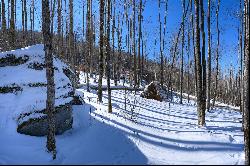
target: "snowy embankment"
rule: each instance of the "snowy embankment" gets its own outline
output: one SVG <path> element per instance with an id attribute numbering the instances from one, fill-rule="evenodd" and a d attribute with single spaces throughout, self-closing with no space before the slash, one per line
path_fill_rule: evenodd
<path id="1" fill-rule="evenodd" d="M 241 113 L 231 110 L 215 109 L 206 114 L 206 127 L 197 127 L 197 117 L 196 108 L 192 100 L 189 104 L 184 98 L 184 104 L 181 105 L 176 103 L 160 102 L 139 97 L 139 93 L 135 95 L 131 92 L 126 93 L 126 109 L 125 106 L 125 95 L 123 90 L 116 90 L 112 91 L 112 99 L 113 113 L 107 113 L 107 91 L 103 91 L 103 104 L 97 103 L 97 95 L 95 90 L 86 91 L 86 85 L 83 88 L 77 89 L 77 93 L 83 97 L 86 103 L 81 106 L 73 106 L 73 128 L 62 135 L 56 136 L 57 154 L 57 159 L 53 161 L 50 154 L 46 153 L 46 137 L 34 137 L 18 134 L 13 128 L 9 128 L 9 124 L 0 128 L 0 164 L 244 164 L 243 141 L 243 133 L 241 130 Z M 0 117 L 1 122 L 13 120 L 11 116 Z M 81 74 L 81 84 L 85 84 L 83 80 L 85 75 Z M 90 85 L 96 85 L 91 77 Z M 111 82 L 113 87 L 113 80 Z"/>

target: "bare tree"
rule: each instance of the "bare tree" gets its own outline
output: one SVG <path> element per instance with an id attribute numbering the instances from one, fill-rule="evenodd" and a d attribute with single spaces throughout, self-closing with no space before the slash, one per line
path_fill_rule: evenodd
<path id="1" fill-rule="evenodd" d="M 245 33 L 244 50 L 244 54 L 245 58 L 244 63 L 244 88 L 245 86 L 244 91 L 244 118 L 244 133 L 245 151 L 245 164 L 248 165 L 249 163 L 249 64 L 250 66 L 249 59 L 249 0 L 245 0 L 244 3 L 244 25 Z"/>
<path id="2" fill-rule="evenodd" d="M 139 28 L 138 43 L 138 64 L 137 69 L 138 67 L 137 71 L 138 69 L 137 75 L 138 73 L 138 79 L 139 81 L 138 82 L 140 86 L 141 80 L 141 51 L 140 53 L 141 49 L 141 45 L 142 31 L 142 27 L 141 29 L 142 25 L 142 0 L 140 0 L 139 13 L 138 17 L 139 23 Z"/>
<path id="3" fill-rule="evenodd" d="M 203 126 L 205 122 L 203 118 L 203 110 L 204 112 L 202 105 L 202 100 L 203 94 L 201 94 L 206 92 L 202 92 L 202 66 L 201 62 L 200 45 L 200 35 L 199 18 L 199 11 L 200 6 L 199 4 L 199 0 L 195 0 L 194 3 L 195 1 L 195 48 L 196 64 L 197 84 L 197 105 L 198 121 L 198 125 L 199 125 Z"/>
<path id="4" fill-rule="evenodd" d="M 27 44 L 27 8 L 26 6 L 27 2 L 26 0 L 22 0 L 22 30 L 23 36 L 22 34 L 23 38 L 23 43 L 25 47 Z"/>
<path id="5" fill-rule="evenodd" d="M 11 49 L 15 49 L 16 44 L 15 40 L 16 42 L 15 29 L 15 1 L 13 0 L 11 0 L 11 12 L 10 27 L 9 33 L 10 45 Z"/>
<path id="6" fill-rule="evenodd" d="M 210 25 L 211 27 L 210 18 L 210 6 L 211 2 L 210 1 L 212 0 L 208 0 L 208 8 L 207 19 L 207 23 L 208 39 L 208 55 L 207 62 L 208 60 L 207 67 L 207 102 L 206 107 L 208 112 L 210 108 L 210 93 L 211 77 L 211 34 Z"/>
<path id="7" fill-rule="evenodd" d="M 2 22 L 2 3 L 0 3 L 0 22 Z"/>
<path id="8" fill-rule="evenodd" d="M 115 20 L 116 12 L 116 0 L 113 0 L 113 10 L 112 25 L 112 76 L 114 80 L 115 86 L 117 86 L 117 72 L 116 70 L 117 66 L 116 61 L 117 63 L 117 59 L 115 55 L 115 30 L 116 26 L 115 28 L 116 24 Z M 126 4 L 125 2 L 125 6 L 126 8 Z M 126 14 L 126 9 L 125 12 Z"/>
<path id="9" fill-rule="evenodd" d="M 107 16 L 107 24 L 106 41 L 106 65 L 107 71 L 106 69 L 107 75 L 107 82 L 108 98 L 108 112 L 111 113 L 112 111 L 111 96 L 110 79 L 110 55 L 111 51 L 110 44 L 110 23 L 111 11 L 110 13 L 111 5 L 111 0 L 107 0 L 107 9 L 108 7 Z"/>
<path id="10" fill-rule="evenodd" d="M 62 49 L 61 49 L 63 37 L 62 39 L 62 0 L 56 0 L 58 1 L 57 5 L 58 3 L 57 12 L 57 41 L 58 39 L 57 51 L 61 57 L 62 55 Z"/>
<path id="11" fill-rule="evenodd" d="M 165 0 L 165 5 L 164 20 L 164 25 L 163 34 L 162 45 L 163 43 L 162 47 L 163 53 L 165 50 L 165 42 L 166 32 L 167 18 L 168 4 L 168 0 Z M 161 80 L 162 78 L 162 81 L 164 81 L 163 76 L 164 69 L 163 60 L 163 56 L 161 56 L 161 68 L 162 74 L 161 72 L 162 76 Z"/>
<path id="12" fill-rule="evenodd" d="M 33 38 L 34 39 L 33 35 L 34 31 L 34 20 L 35 22 L 34 17 L 34 7 L 35 9 L 34 4 L 34 0 L 31 0 L 30 11 L 30 28 L 31 32 L 30 33 L 30 42 L 33 43 L 34 42 Z"/>
<path id="13" fill-rule="evenodd" d="M 137 70 L 136 55 L 136 33 L 135 35 L 136 31 L 136 4 L 135 0 L 133 0 L 133 24 L 132 22 L 133 26 L 133 48 L 134 64 L 134 89 L 137 85 Z"/>
<path id="14" fill-rule="evenodd" d="M 184 46 L 184 42 L 185 38 L 184 37 L 185 33 L 184 35 L 185 29 L 185 22 L 184 18 L 185 8 L 185 0 L 183 0 L 183 5 L 182 3 L 183 8 L 182 23 L 183 21 L 182 36 L 182 44 L 181 48 L 182 46 L 181 55 L 181 72 L 180 76 L 181 74 L 180 79 L 180 104 L 182 104 L 183 87 L 183 62 Z"/>
<path id="15" fill-rule="evenodd" d="M 179 28 L 175 43 L 174 44 L 173 53 L 171 65 L 169 75 L 168 87 L 168 91 L 171 90 L 171 101 L 172 99 L 172 95 L 173 97 L 172 90 L 172 73 L 175 63 L 176 56 L 177 52 L 177 48 L 180 34 L 183 27 L 184 22 L 182 21 Z M 189 3 L 191 2 L 187 1 L 189 2 L 185 11 L 184 16 L 184 21 L 185 19 L 185 18 L 187 14 L 187 12 L 189 8 Z"/>
<path id="16" fill-rule="evenodd" d="M 188 65 L 187 69 L 188 67 L 187 71 L 188 69 L 187 74 L 188 74 L 187 77 L 187 89 L 188 97 L 187 99 L 189 104 L 190 100 L 190 69 L 191 65 L 190 54 L 190 34 L 191 36 L 190 32 L 191 34 L 190 30 L 191 32 L 190 27 L 190 22 L 188 25 L 188 40 L 187 49 L 188 61 Z M 190 12 L 191 12 L 190 19 L 191 24 L 192 22 L 192 3 L 191 1 L 193 0 L 190 0 L 191 5 Z"/>
<path id="17" fill-rule="evenodd" d="M 239 43 L 240 47 L 239 45 L 240 61 L 240 104 L 241 102 L 240 106 L 242 113 L 243 118 L 244 116 L 244 100 L 243 102 L 244 96 L 244 90 L 243 75 L 244 75 L 243 68 L 244 63 L 243 62 L 244 60 L 243 53 L 244 55 L 243 50 L 243 37 L 242 37 L 244 29 L 243 24 L 244 24 L 243 19 L 242 4 L 242 0 L 240 0 L 240 25 L 239 32 L 240 30 L 239 34 L 240 32 L 239 39 Z M 242 126 L 244 129 L 244 117 L 242 120 Z"/>
<path id="18" fill-rule="evenodd" d="M 7 29 L 6 24 L 5 8 L 5 4 L 4 0 L 1 0 L 1 2 L 2 12 L 1 10 L 2 14 L 1 17 L 2 15 L 1 21 L 2 19 L 2 25 L 1 29 L 3 32 L 3 34 L 6 30 Z"/>
<path id="19" fill-rule="evenodd" d="M 98 89 L 98 101 L 101 102 L 102 102 L 102 84 L 103 70 L 104 66 L 103 68 L 103 60 L 104 56 L 103 51 L 104 39 L 103 35 L 104 31 L 104 7 L 105 3 L 104 5 L 104 0 L 100 0 L 100 8 L 99 6 L 100 12 L 100 30 L 99 34 L 100 32 L 99 46 L 100 50 L 99 59 L 99 72 Z"/>
<path id="20" fill-rule="evenodd" d="M 204 15 L 203 0 L 200 0 L 200 5 L 201 19 L 201 23 L 200 28 L 201 26 L 202 40 L 202 63 L 201 61 L 202 65 L 202 105 L 201 103 L 202 107 L 202 124 L 203 126 L 205 122 L 205 118 L 206 102 L 206 65 L 205 48 L 205 39 L 204 22 Z"/>
<path id="21" fill-rule="evenodd" d="M 215 84 L 214 94 L 213 98 L 213 102 L 212 107 L 216 106 L 215 105 L 215 103 L 217 95 L 218 82 L 219 68 L 219 53 L 220 41 L 220 37 L 219 22 L 219 14 L 220 4 L 220 0 L 218 0 L 218 2 L 216 12 L 216 22 L 217 36 L 217 40 L 216 55 L 216 69 Z"/>
<path id="22" fill-rule="evenodd" d="M 73 10 L 73 0 L 69 0 L 69 20 L 70 18 L 69 25 L 69 48 L 68 46 L 69 50 L 69 53 L 70 61 L 72 65 L 72 68 L 76 76 L 76 67 L 75 69 L 76 61 L 74 45 L 74 32 L 73 27 L 74 27 Z M 77 80 L 75 76 L 73 79 L 73 89 L 75 89 L 77 85 Z"/>
<path id="23" fill-rule="evenodd" d="M 47 147 L 48 151 L 53 153 L 53 159 L 57 158 L 56 157 L 56 150 L 55 129 L 55 117 L 54 113 L 55 109 L 54 107 L 55 103 L 55 94 L 54 73 L 53 63 L 52 46 L 52 37 L 50 29 L 51 19 L 50 17 L 49 0 L 43 0 L 42 3 L 42 27 L 44 43 L 45 57 L 46 70 L 47 86 L 47 91 L 46 110 L 48 122 L 48 124 Z"/>
<path id="24" fill-rule="evenodd" d="M 93 35 L 92 30 L 91 26 L 92 27 L 91 23 L 92 25 L 92 0 L 87 0 L 87 14 L 86 12 L 87 18 L 87 26 L 86 30 L 87 44 L 87 50 L 88 54 L 87 55 L 86 62 L 88 67 L 86 71 L 87 83 L 87 91 L 90 92 L 89 83 L 89 73 L 91 73 L 91 65 L 92 49 L 92 45 L 93 39 L 92 41 Z"/>

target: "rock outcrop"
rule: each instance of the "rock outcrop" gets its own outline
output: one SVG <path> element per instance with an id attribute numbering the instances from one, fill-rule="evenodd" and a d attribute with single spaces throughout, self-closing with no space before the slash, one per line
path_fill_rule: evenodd
<path id="1" fill-rule="evenodd" d="M 0 103 L 1 111 L 11 111 L 10 113 L 17 122 L 17 132 L 24 134 L 35 136 L 43 136 L 47 134 L 47 126 L 46 101 L 47 95 L 46 93 L 47 89 L 46 87 L 47 83 L 46 78 L 45 61 L 43 45 L 36 45 L 13 51 L 9 51 L 4 53 L 0 53 L 0 76 L 1 80 L 0 85 L 0 98 L 3 99 Z M 83 101 L 77 96 L 75 94 L 72 81 L 74 78 L 74 74 L 70 68 L 62 61 L 55 56 L 53 62 L 54 63 L 55 83 L 55 110 L 56 130 L 56 134 L 61 134 L 72 127 L 73 120 L 72 115 L 72 105 L 79 104 L 83 104 Z"/>
<path id="2" fill-rule="evenodd" d="M 165 99 L 166 94 L 166 90 L 162 89 L 160 83 L 156 81 L 154 81 L 152 82 L 144 88 L 144 90 L 141 94 L 140 96 L 144 98 L 157 100 L 158 101 L 163 101 L 163 99 Z"/>

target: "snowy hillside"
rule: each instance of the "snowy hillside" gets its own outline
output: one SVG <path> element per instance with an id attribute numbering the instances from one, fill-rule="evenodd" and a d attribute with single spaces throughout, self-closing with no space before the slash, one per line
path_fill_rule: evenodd
<path id="1" fill-rule="evenodd" d="M 3 127 L 3 122 L 9 121 L 13 118 L 9 115 L 0 116 L 1 123 L 0 132 L 0 164 L 244 164 L 243 141 L 243 133 L 241 130 L 241 114 L 237 111 L 225 109 L 216 109 L 206 114 L 206 127 L 197 127 L 197 117 L 196 108 L 193 101 L 189 104 L 185 99 L 183 105 L 175 103 L 160 102 L 153 100 L 141 98 L 139 93 L 135 95 L 129 91 L 126 97 L 126 111 L 125 108 L 125 96 L 124 91 L 118 90 L 112 91 L 112 97 L 113 113 L 107 113 L 107 92 L 104 90 L 104 97 L 102 105 L 97 103 L 97 98 L 96 91 L 87 92 L 85 87 L 77 89 L 77 93 L 84 97 L 86 104 L 79 106 L 73 106 L 73 128 L 62 135 L 56 137 L 57 153 L 57 159 L 53 161 L 47 152 L 45 147 L 46 137 L 33 137 L 19 134 L 6 123 Z M 80 82 L 84 84 L 84 75 L 82 72 Z M 94 85 L 93 78 L 89 82 Z"/>

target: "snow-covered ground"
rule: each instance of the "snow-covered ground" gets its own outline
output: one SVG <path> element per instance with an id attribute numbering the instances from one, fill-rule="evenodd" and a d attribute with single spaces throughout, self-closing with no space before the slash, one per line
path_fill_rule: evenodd
<path id="1" fill-rule="evenodd" d="M 5 126 L 0 126 L 0 164 L 244 164 L 243 139 L 243 133 L 241 130 L 241 114 L 236 111 L 228 109 L 215 109 L 206 114 L 206 127 L 197 127 L 197 117 L 196 108 L 192 100 L 189 104 L 185 99 L 182 105 L 176 103 L 160 102 L 139 97 L 139 93 L 135 95 L 130 91 L 126 96 L 126 110 L 125 107 L 125 95 L 124 91 L 118 90 L 112 91 L 112 98 L 113 112 L 108 114 L 107 107 L 107 90 L 103 94 L 103 103 L 97 103 L 97 95 L 95 89 L 88 93 L 85 87 L 77 90 L 77 93 L 83 96 L 86 104 L 81 106 L 73 106 L 73 128 L 62 135 L 56 136 L 57 154 L 57 159 L 53 161 L 50 154 L 46 153 L 46 137 L 35 137 L 23 135 L 17 133 L 15 127 Z M 15 121 L 10 113 L 8 117 L 0 116 L 0 121 Z M 81 84 L 84 84 L 84 75 L 81 73 Z M 93 78 L 89 82 L 94 85 Z M 106 82 L 104 79 L 104 86 Z"/>

